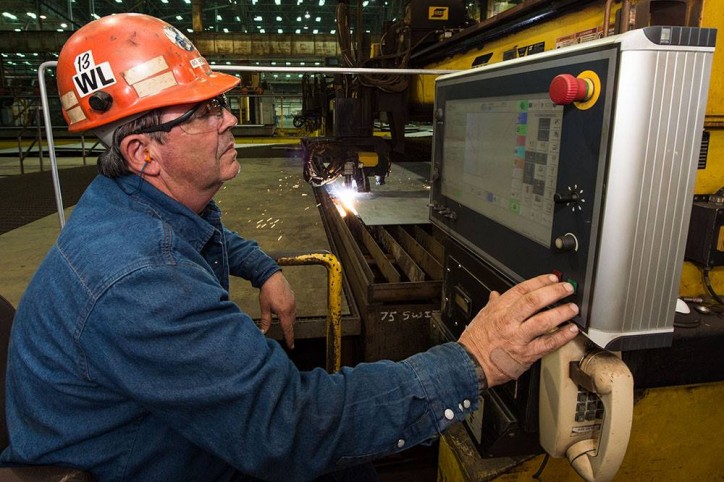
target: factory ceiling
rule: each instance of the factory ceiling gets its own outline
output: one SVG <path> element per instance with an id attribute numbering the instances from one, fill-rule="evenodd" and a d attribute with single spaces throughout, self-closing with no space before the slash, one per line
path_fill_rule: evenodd
<path id="1" fill-rule="evenodd" d="M 0 50 L 3 76 L 6 80 L 17 76 L 36 75 L 38 65 L 47 60 L 55 60 L 62 44 L 79 27 L 95 19 L 115 13 L 130 12 L 144 13 L 158 17 L 177 27 L 195 42 L 200 51 L 213 63 L 223 64 L 296 66 L 303 65 L 309 66 L 330 64 L 339 54 L 337 43 L 338 27 L 336 17 L 337 2 L 333 0 L 34 0 L 3 0 L 0 5 Z M 363 30 L 374 40 L 379 38 L 384 22 L 400 16 L 403 10 L 403 0 L 360 0 L 351 2 L 349 27 L 352 32 Z"/>

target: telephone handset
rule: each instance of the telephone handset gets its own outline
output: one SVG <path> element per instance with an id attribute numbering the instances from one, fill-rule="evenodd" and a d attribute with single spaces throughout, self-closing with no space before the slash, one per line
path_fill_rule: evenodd
<path id="1" fill-rule="evenodd" d="M 632 421 L 633 403 L 633 378 L 626 364 L 614 353 L 599 349 L 580 334 L 576 339 L 542 359 L 541 368 L 539 425 L 541 446 L 553 457 L 567 457 L 575 470 L 585 481 L 608 481 L 613 478 L 621 464 L 627 448 Z"/>

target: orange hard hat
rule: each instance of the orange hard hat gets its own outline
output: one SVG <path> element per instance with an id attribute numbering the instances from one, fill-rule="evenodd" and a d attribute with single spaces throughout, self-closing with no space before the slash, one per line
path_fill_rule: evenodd
<path id="1" fill-rule="evenodd" d="M 238 85 L 240 81 L 237 77 L 212 71 L 208 63 L 184 34 L 164 21 L 144 14 L 125 13 L 107 16 L 89 23 L 74 33 L 63 46 L 57 63 L 57 81 L 63 114 L 71 132 L 95 129 L 153 109 L 178 104 L 199 102 L 219 95 Z"/>

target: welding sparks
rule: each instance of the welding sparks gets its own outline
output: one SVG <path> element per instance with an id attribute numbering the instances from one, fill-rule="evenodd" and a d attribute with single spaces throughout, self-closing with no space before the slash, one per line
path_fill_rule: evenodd
<path id="1" fill-rule="evenodd" d="M 359 215 L 355 208 L 355 201 L 358 196 L 358 194 L 356 190 L 348 188 L 335 186 L 336 187 L 332 190 L 332 194 L 336 199 L 340 203 L 336 203 L 338 210 L 342 209 L 345 211 L 354 215 Z"/>

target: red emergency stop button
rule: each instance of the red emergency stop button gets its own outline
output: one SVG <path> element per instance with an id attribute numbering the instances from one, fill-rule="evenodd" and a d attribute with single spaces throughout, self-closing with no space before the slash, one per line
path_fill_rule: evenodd
<path id="1" fill-rule="evenodd" d="M 559 74 L 552 81 L 549 88 L 549 95 L 554 104 L 561 105 L 568 105 L 576 101 L 584 101 L 589 99 L 593 93 L 592 88 L 584 79 L 578 78 L 570 74 Z"/>

